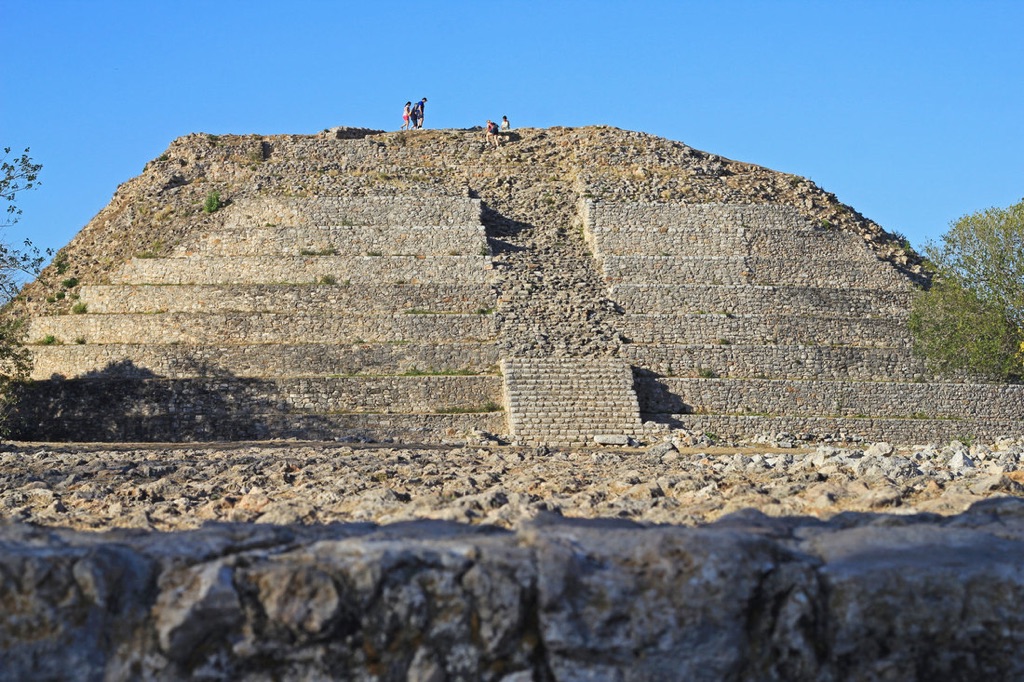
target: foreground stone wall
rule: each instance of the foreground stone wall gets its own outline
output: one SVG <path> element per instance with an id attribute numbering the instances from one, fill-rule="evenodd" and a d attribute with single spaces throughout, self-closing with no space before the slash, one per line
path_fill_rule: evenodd
<path id="1" fill-rule="evenodd" d="M 1024 502 L 993 499 L 955 517 L 847 515 L 826 523 L 805 518 L 775 519 L 747 511 L 702 528 L 643 527 L 624 521 L 574 521 L 544 517 L 514 532 L 427 521 L 380 527 L 367 524 L 320 526 L 215 525 L 175 535 L 118 531 L 99 535 L 13 524 L 0 527 L 1 679 L 183 679 L 305 679 L 650 680 L 856 680 L 1019 679 L 1024 677 L 1024 611 Z"/>

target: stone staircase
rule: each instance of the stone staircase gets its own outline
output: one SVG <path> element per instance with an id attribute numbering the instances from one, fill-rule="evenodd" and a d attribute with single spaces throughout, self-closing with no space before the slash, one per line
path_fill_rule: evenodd
<path id="1" fill-rule="evenodd" d="M 587 240 L 599 263 L 612 298 L 624 311 L 620 328 L 629 341 L 619 355 L 634 367 L 639 404 L 643 419 L 730 436 L 783 432 L 898 440 L 937 440 L 1019 434 L 1024 413 L 1024 387 L 936 381 L 913 354 L 906 321 L 913 292 L 910 282 L 891 265 L 878 259 L 856 235 L 810 223 L 793 208 L 777 205 L 586 203 L 581 206 Z"/>
<path id="2" fill-rule="evenodd" d="M 28 333 L 35 362 L 33 378 L 39 380 L 21 414 L 19 437 L 80 440 L 170 440 L 357 437 L 427 441 L 457 439 L 472 427 L 504 432 L 498 353 L 494 343 L 492 271 L 478 200 L 440 197 L 254 199 L 229 207 L 223 225 L 162 257 L 134 257 L 111 276 L 110 284 L 80 287 L 81 314 L 33 317 Z"/>
<path id="3" fill-rule="evenodd" d="M 593 444 L 595 436 L 637 436 L 642 430 L 631 368 L 620 360 L 612 358 L 507 358 L 501 362 L 510 435 L 521 442 L 559 445 L 578 445 Z"/>

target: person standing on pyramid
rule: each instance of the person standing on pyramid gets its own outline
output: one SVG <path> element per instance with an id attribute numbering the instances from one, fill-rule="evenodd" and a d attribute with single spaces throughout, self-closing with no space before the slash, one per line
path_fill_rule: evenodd
<path id="1" fill-rule="evenodd" d="M 425 105 L 427 101 L 427 97 L 423 97 L 414 107 L 416 123 L 414 127 L 419 128 L 423 127 Z"/>
<path id="2" fill-rule="evenodd" d="M 402 118 L 403 118 L 403 124 L 401 128 L 403 130 L 407 130 L 410 128 L 411 106 L 411 102 L 407 101 L 404 107 Z"/>

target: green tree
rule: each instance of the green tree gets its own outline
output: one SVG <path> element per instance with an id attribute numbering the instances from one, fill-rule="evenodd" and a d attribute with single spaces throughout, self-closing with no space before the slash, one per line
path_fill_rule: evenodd
<path id="1" fill-rule="evenodd" d="M 31 368 L 31 356 L 23 344 L 24 322 L 11 315 L 5 315 L 0 320 L 0 431 L 13 401 L 12 385 L 26 378 Z M 42 165 L 31 162 L 28 148 L 19 156 L 11 158 L 11 148 L 5 147 L 0 162 L 0 201 L 6 204 L 4 216 L 0 221 L 0 228 L 9 227 L 18 221 L 22 212 L 15 202 L 18 194 L 38 186 L 38 175 Z M 27 239 L 20 250 L 0 241 L 0 304 L 6 304 L 18 293 L 21 278 L 26 275 L 37 276 L 49 253 L 43 255 Z"/>
<path id="2" fill-rule="evenodd" d="M 10 227 L 18 222 L 22 212 L 15 202 L 18 194 L 38 186 L 38 176 L 42 166 L 31 161 L 28 148 L 18 157 L 11 157 L 11 148 L 5 146 L 0 165 L 0 199 L 5 205 L 4 218 L 0 220 L 0 228 Z M 29 240 L 25 240 L 21 248 L 16 248 L 0 240 L 0 305 L 9 301 L 18 293 L 21 276 L 37 276 L 51 252 L 41 253 Z"/>
<path id="3" fill-rule="evenodd" d="M 1024 379 L 1024 200 L 1006 209 L 993 208 L 960 218 L 942 238 L 942 245 L 928 244 L 924 249 L 935 270 L 931 287 L 915 298 L 910 320 L 915 350 L 934 369 L 941 372 L 963 371 L 996 380 L 1017 381 Z"/>

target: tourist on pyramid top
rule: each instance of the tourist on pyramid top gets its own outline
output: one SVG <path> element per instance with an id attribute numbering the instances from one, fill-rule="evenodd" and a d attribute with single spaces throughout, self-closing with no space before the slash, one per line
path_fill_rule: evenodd
<path id="1" fill-rule="evenodd" d="M 403 124 L 401 128 L 403 130 L 408 130 L 410 127 L 411 105 L 411 101 L 407 101 L 404 107 L 402 118 L 403 118 Z"/>
<path id="2" fill-rule="evenodd" d="M 422 128 L 423 126 L 425 104 L 426 104 L 428 98 L 424 97 L 415 104 L 413 108 L 415 120 L 414 128 Z"/>
<path id="3" fill-rule="evenodd" d="M 487 120 L 486 127 L 486 141 L 493 144 L 496 148 L 500 145 L 499 128 L 497 124 L 490 120 Z"/>
<path id="4" fill-rule="evenodd" d="M 510 122 L 507 117 L 503 115 L 502 120 L 500 126 L 500 130 L 503 132 L 507 132 L 511 130 Z"/>

